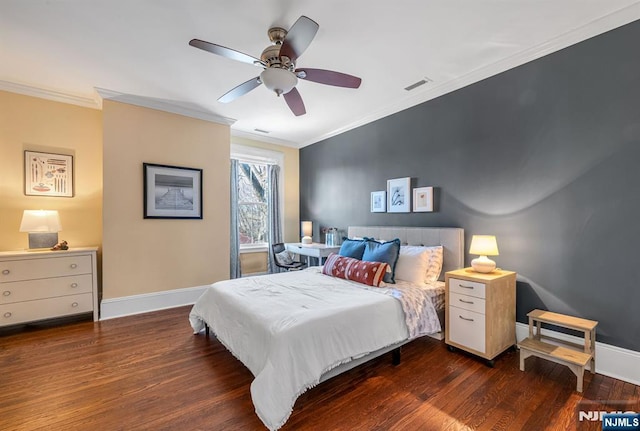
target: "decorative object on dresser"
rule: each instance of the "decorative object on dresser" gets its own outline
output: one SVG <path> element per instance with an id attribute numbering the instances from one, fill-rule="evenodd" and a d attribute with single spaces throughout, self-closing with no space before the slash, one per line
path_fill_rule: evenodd
<path id="1" fill-rule="evenodd" d="M 517 344 L 520 349 L 520 370 L 525 371 L 525 359 L 531 356 L 535 356 L 567 366 L 577 377 L 577 392 L 583 392 L 583 378 L 586 365 L 589 364 L 590 372 L 595 375 L 595 354 L 597 321 L 590 320 L 536 309 L 527 314 L 529 321 L 529 336 Z M 556 338 L 541 334 L 541 323 L 550 324 L 582 332 L 584 336 L 584 348 L 575 344 Z M 543 338 L 552 340 L 554 344 L 542 341 Z"/>
<path id="2" fill-rule="evenodd" d="M 499 255 L 497 244 L 496 237 L 491 235 L 473 235 L 472 238 L 469 253 L 473 255 L 479 255 L 479 258 L 473 259 L 471 263 L 474 271 L 481 273 L 489 273 L 496 269 L 496 263 L 486 256 L 495 256 Z"/>
<path id="3" fill-rule="evenodd" d="M 386 191 L 375 191 L 371 193 L 371 208 L 370 212 L 386 212 Z"/>
<path id="4" fill-rule="evenodd" d="M 58 232 L 62 230 L 58 211 L 54 210 L 24 210 L 19 231 L 28 233 L 29 245 L 29 249 L 37 249 L 50 248 L 54 246 L 58 243 Z"/>
<path id="5" fill-rule="evenodd" d="M 202 206 L 203 197 L 202 184 L 202 169 L 143 163 L 144 202 L 143 206 L 145 219 L 153 218 L 158 219 L 203 219 Z"/>
<path id="6" fill-rule="evenodd" d="M 445 298 L 446 308 L 445 341 L 452 352 L 456 347 L 486 359 L 489 366 L 493 366 L 493 359 L 516 343 L 515 322 L 516 272 L 497 270 L 488 274 L 478 273 L 469 268 L 446 272 L 445 277 Z"/>
<path id="7" fill-rule="evenodd" d="M 411 177 L 406 177 L 404 178 L 391 179 L 387 181 L 387 195 L 388 199 L 387 212 L 403 212 L 405 213 L 410 212 L 411 208 L 410 204 L 411 196 L 410 187 Z"/>
<path id="8" fill-rule="evenodd" d="M 73 183 L 73 156 L 69 155 L 46 153 L 30 151 L 25 151 L 25 195 L 38 196 L 73 197 L 74 190 Z"/>
<path id="9" fill-rule="evenodd" d="M 93 312 L 93 320 L 98 321 L 98 303 L 96 257 L 97 247 L 71 248 L 66 251 L 44 251 L 35 253 L 23 251 L 9 252 L 0 252 L 0 323 L 0 327 L 59 317 Z"/>
<path id="10" fill-rule="evenodd" d="M 422 187 L 420 188 L 413 188 L 413 212 L 433 212 L 433 187 Z"/>
<path id="11" fill-rule="evenodd" d="M 304 244 L 311 244 L 312 242 L 313 229 L 312 222 L 310 221 L 302 221 L 301 224 L 301 228 L 302 234 L 301 243 Z"/>

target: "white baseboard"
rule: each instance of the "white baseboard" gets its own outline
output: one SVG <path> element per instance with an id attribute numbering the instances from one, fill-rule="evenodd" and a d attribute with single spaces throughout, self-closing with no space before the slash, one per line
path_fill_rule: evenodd
<path id="1" fill-rule="evenodd" d="M 143 294 L 129 296 L 102 300 L 101 307 L 100 320 L 104 320 L 149 312 L 165 309 L 194 304 L 196 301 L 204 292 L 209 285 L 200 286 L 180 289 Z"/>
<path id="2" fill-rule="evenodd" d="M 637 385 L 640 385 L 640 352 L 630 350 L 606 344 L 600 342 L 596 342 L 596 372 L 601 374 Z M 584 345 L 584 339 L 555 331 L 548 330 L 543 328 L 542 334 L 580 345 Z M 523 323 L 516 322 L 516 335 L 518 341 L 528 337 L 529 333 L 528 325 Z"/>

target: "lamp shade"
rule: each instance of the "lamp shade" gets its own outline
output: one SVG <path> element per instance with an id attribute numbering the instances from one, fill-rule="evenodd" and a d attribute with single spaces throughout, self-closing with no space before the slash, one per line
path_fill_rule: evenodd
<path id="1" fill-rule="evenodd" d="M 280 68 L 267 68 L 261 73 L 260 78 L 265 87 L 272 91 L 274 91 L 277 95 L 286 94 L 292 90 L 296 86 L 298 79 L 293 72 Z"/>
<path id="2" fill-rule="evenodd" d="M 301 242 L 304 244 L 308 244 L 312 243 L 312 222 L 310 221 L 302 221 L 301 224 L 302 235 L 303 235 Z"/>
<path id="3" fill-rule="evenodd" d="M 56 233 L 62 230 L 58 211 L 54 210 L 24 210 L 19 232 L 37 233 Z"/>
<path id="4" fill-rule="evenodd" d="M 469 253 L 475 255 L 492 256 L 499 255 L 496 237 L 491 235 L 473 235 L 471 242 Z"/>

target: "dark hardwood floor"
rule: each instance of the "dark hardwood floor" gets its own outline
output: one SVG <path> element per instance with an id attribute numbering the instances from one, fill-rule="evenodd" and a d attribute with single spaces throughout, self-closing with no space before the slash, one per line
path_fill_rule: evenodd
<path id="1" fill-rule="evenodd" d="M 251 373 L 213 337 L 192 334 L 188 321 L 189 306 L 95 323 L 86 321 L 51 327 L 40 325 L 0 332 L 0 430 L 260 430 L 265 429 L 255 414 L 250 396 Z M 498 358 L 494 368 L 489 368 L 480 360 L 458 352 L 449 352 L 443 343 L 426 337 L 403 347 L 402 363 L 394 368 L 389 354 L 321 384 L 302 395 L 297 401 L 292 415 L 282 430 L 600 430 L 600 422 L 578 421 L 578 410 L 640 410 L 640 387 L 601 375 L 585 374 L 585 394 L 575 392 L 576 378 L 567 368 L 536 358 L 527 359 L 527 372 L 518 370 L 518 352 L 508 352 Z"/>

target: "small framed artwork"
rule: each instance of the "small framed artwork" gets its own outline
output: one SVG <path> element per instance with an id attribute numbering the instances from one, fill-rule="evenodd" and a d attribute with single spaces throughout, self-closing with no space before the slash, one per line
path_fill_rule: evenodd
<path id="1" fill-rule="evenodd" d="M 144 178 L 144 218 L 169 219 L 202 219 L 202 169 L 190 168 L 143 163 Z"/>
<path id="2" fill-rule="evenodd" d="M 376 191 L 371 193 L 371 212 L 386 212 L 386 191 Z"/>
<path id="3" fill-rule="evenodd" d="M 400 178 L 387 180 L 387 195 L 388 199 L 387 212 L 410 212 L 411 208 L 410 205 L 410 177 Z"/>
<path id="4" fill-rule="evenodd" d="M 73 156 L 69 155 L 48 153 L 29 151 L 25 151 L 25 195 L 36 196 L 74 197 L 73 170 Z"/>
<path id="5" fill-rule="evenodd" d="M 422 187 L 420 188 L 413 188 L 413 212 L 433 212 L 433 187 Z"/>

